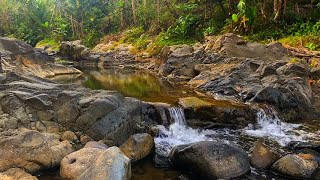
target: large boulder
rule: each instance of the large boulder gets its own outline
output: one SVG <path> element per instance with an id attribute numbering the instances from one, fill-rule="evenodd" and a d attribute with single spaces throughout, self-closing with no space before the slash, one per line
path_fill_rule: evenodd
<path id="1" fill-rule="evenodd" d="M 122 180 L 126 180 L 130 179 L 131 175 L 131 167 L 130 160 L 123 154 L 119 148 L 115 147 L 112 147 L 107 149 L 95 148 L 85 148 L 71 154 L 65 157 L 61 162 L 60 173 L 63 178 L 69 180 L 81 180 L 96 179 L 115 180 L 113 179 Z"/>
<path id="2" fill-rule="evenodd" d="M 16 131 L 7 131 L 0 133 L 0 172 L 16 167 L 24 169 L 30 173 L 34 173 L 42 169 L 45 169 L 55 167 L 59 165 L 61 160 L 68 154 L 74 151 L 71 144 L 66 141 L 60 142 L 58 137 L 52 134 L 42 134 L 37 131 L 28 130 Z"/>
<path id="3" fill-rule="evenodd" d="M 257 43 L 246 42 L 242 37 L 236 35 L 231 33 L 227 33 L 227 34 L 222 35 L 216 39 L 212 48 L 213 51 L 223 54 L 227 55 L 229 57 L 235 57 L 254 58 L 258 58 L 267 61 L 284 60 L 288 60 L 291 54 L 290 54 L 289 50 L 284 47 L 279 43 L 274 43 L 266 45 L 264 45 Z"/>
<path id="4" fill-rule="evenodd" d="M 174 147 L 170 154 L 170 159 L 174 166 L 181 169 L 190 171 L 195 173 L 201 177 L 208 179 L 229 179 L 238 177 L 243 175 L 250 171 L 250 163 L 249 158 L 246 152 L 242 149 L 235 146 L 231 144 L 227 144 L 219 142 L 204 141 L 202 142 L 194 143 L 190 144 L 182 145 Z"/>
<path id="5" fill-rule="evenodd" d="M 72 67 L 68 67 L 56 64 L 54 64 L 54 59 L 51 57 L 33 48 L 29 45 L 21 41 L 14 39 L 4 38 L 0 38 L 0 53 L 2 57 L 2 63 L 4 71 L 14 71 L 20 73 L 33 75 L 41 77 L 51 77 L 56 75 L 65 74 L 72 74 L 76 73 L 78 74 L 82 72 Z"/>
<path id="6" fill-rule="evenodd" d="M 307 178 L 305 179 L 311 178 L 313 174 L 318 167 L 318 164 L 314 156 L 310 154 L 290 154 L 283 157 L 273 164 L 272 169 L 277 172 L 283 175 L 284 175 L 297 178 Z"/>
<path id="7" fill-rule="evenodd" d="M 149 155 L 152 151 L 154 147 L 154 141 L 152 136 L 146 133 L 142 133 L 144 134 L 136 134 L 131 136 L 124 144 L 120 146 L 121 151 L 133 162 L 140 160 Z"/>

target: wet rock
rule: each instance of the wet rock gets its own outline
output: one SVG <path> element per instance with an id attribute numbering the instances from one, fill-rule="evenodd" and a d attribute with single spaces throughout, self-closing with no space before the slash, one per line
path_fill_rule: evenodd
<path id="1" fill-rule="evenodd" d="M 284 120 L 288 121 L 292 121 L 310 116 L 314 111 L 318 111 L 312 106 L 313 95 L 311 88 L 308 82 L 308 67 L 300 63 L 289 63 L 284 61 L 272 62 L 267 63 L 260 60 L 245 59 L 239 62 L 233 61 L 237 65 L 229 66 L 225 66 L 228 68 L 223 70 L 215 69 L 216 77 L 199 87 L 214 94 L 217 94 L 238 99 L 245 102 L 251 102 L 266 103 L 274 106 L 276 110 L 278 110 Z"/>
<path id="2" fill-rule="evenodd" d="M 254 145 L 250 158 L 251 164 L 253 167 L 258 168 L 265 169 L 270 167 L 277 159 L 277 158 L 276 154 L 272 152 L 273 151 L 262 142 L 261 141 L 257 141 Z"/>
<path id="3" fill-rule="evenodd" d="M 233 103 L 226 101 L 220 101 L 214 100 L 210 101 L 202 100 L 196 97 L 189 97 L 185 98 L 179 98 L 179 105 L 183 107 L 185 113 L 186 119 L 197 119 L 203 122 L 210 122 L 226 124 L 231 124 L 246 127 L 248 123 L 255 123 L 255 112 L 248 106 L 243 104 L 237 103 Z"/>
<path id="4" fill-rule="evenodd" d="M 243 175 L 250 171 L 250 161 L 248 156 L 244 150 L 237 147 L 231 144 L 226 144 L 219 142 L 202 141 L 204 142 L 193 143 L 191 144 L 182 145 L 174 147 L 170 154 L 170 159 L 174 166 L 181 169 L 190 171 L 195 173 L 204 178 L 209 179 L 229 179 L 238 177 Z"/>
<path id="5" fill-rule="evenodd" d="M 22 168 L 31 173 L 37 172 L 42 169 L 50 168 L 58 166 L 62 158 L 73 151 L 72 147 L 70 143 L 66 141 L 60 142 L 58 137 L 48 134 L 42 134 L 36 131 L 28 130 L 24 130 L 22 131 L 5 131 L 0 134 L 0 172 L 14 167 L 18 167 Z"/>
<path id="6" fill-rule="evenodd" d="M 61 140 L 64 141 L 74 142 L 78 140 L 78 139 L 74 132 L 70 131 L 67 131 L 63 133 L 61 137 Z"/>
<path id="7" fill-rule="evenodd" d="M 131 169 L 130 160 L 123 154 L 119 148 L 116 147 L 112 147 L 107 149 L 91 148 L 85 148 L 71 154 L 65 157 L 61 162 L 60 172 L 62 177 L 69 180 L 75 180 L 102 179 L 111 180 L 115 179 L 124 180 L 130 179 L 131 173 Z"/>
<path id="8" fill-rule="evenodd" d="M 272 169 L 280 174 L 292 177 L 301 178 L 310 178 L 318 167 L 318 164 L 313 155 L 307 154 L 290 154 L 283 157 L 273 164 Z"/>
<path id="9" fill-rule="evenodd" d="M 142 133 L 144 134 L 136 134 L 131 136 L 124 144 L 120 146 L 120 150 L 133 162 L 140 160 L 149 155 L 152 151 L 154 147 L 154 141 L 152 136 L 146 133 Z"/>
<path id="10" fill-rule="evenodd" d="M 0 179 L 3 180 L 37 180 L 39 179 L 34 176 L 33 176 L 30 174 L 19 168 L 13 168 L 9 169 L 5 171 L 0 173 Z"/>

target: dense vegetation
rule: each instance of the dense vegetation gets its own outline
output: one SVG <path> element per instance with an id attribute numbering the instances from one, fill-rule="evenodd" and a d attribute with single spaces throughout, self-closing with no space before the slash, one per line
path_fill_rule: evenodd
<path id="1" fill-rule="evenodd" d="M 120 41 L 133 43 L 139 48 L 146 48 L 151 39 L 160 46 L 168 44 L 189 43 L 203 40 L 205 35 L 213 35 L 224 32 L 236 32 L 256 41 L 266 41 L 279 40 L 293 46 L 302 46 L 314 51 L 320 48 L 320 0 L 297 0 L 293 1 L 281 0 L 130 0 L 15 0 L 0 0 L 0 36 L 12 36 L 23 40 L 34 45 L 43 39 L 46 43 L 58 42 L 64 40 L 82 39 L 86 45 L 93 46 L 99 39 L 107 34 L 117 34 L 121 32 L 126 32 Z"/>

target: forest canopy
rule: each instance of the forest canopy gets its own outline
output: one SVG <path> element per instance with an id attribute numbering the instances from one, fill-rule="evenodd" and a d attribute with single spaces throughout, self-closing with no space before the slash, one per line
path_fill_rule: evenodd
<path id="1" fill-rule="evenodd" d="M 218 34 L 224 32 L 235 32 L 255 41 L 267 41 L 289 37 L 307 37 L 306 44 L 311 51 L 319 48 L 320 20 L 320 0 L 296 0 L 292 1 L 284 0 L 130 0 L 17 0 L 0 0 L 0 36 L 7 36 L 21 39 L 33 45 L 42 40 L 47 39 L 57 41 L 81 39 L 87 46 L 93 46 L 99 39 L 108 34 L 118 34 L 125 31 L 130 30 L 131 36 L 125 41 L 140 41 L 143 46 L 143 42 L 152 37 L 163 43 L 171 44 L 178 43 L 190 43 L 203 40 L 204 36 Z"/>

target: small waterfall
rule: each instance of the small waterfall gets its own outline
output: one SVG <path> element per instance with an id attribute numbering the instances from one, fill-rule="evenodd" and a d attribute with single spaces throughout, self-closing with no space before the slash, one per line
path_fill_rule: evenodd
<path id="1" fill-rule="evenodd" d="M 182 108 L 172 107 L 168 109 L 169 113 L 170 113 L 170 117 L 175 121 L 173 122 L 179 125 L 185 126 L 187 125 L 186 120 L 184 113 L 184 110 Z"/>
<path id="2" fill-rule="evenodd" d="M 270 107 L 266 107 L 264 108 L 260 108 L 257 113 L 257 124 L 253 125 L 249 125 L 246 129 L 245 127 L 245 133 L 251 136 L 260 137 L 264 137 L 269 138 L 276 141 L 281 145 L 284 146 L 288 144 L 289 142 L 294 141 L 303 141 L 303 137 L 298 135 L 296 129 L 302 125 L 298 124 L 294 124 L 282 122 L 277 114 L 275 110 Z"/>
<path id="3" fill-rule="evenodd" d="M 160 127 L 160 132 L 159 136 L 155 138 L 156 150 L 157 154 L 167 157 L 174 146 L 184 144 L 195 142 L 203 141 L 207 140 L 211 140 L 210 138 L 206 137 L 206 133 L 202 132 L 201 132 L 197 129 L 193 129 L 187 126 L 186 119 L 184 114 L 184 110 L 181 108 L 176 107 L 172 107 L 168 109 L 171 117 L 170 118 L 175 121 L 173 122 L 168 129 L 163 126 Z"/>

